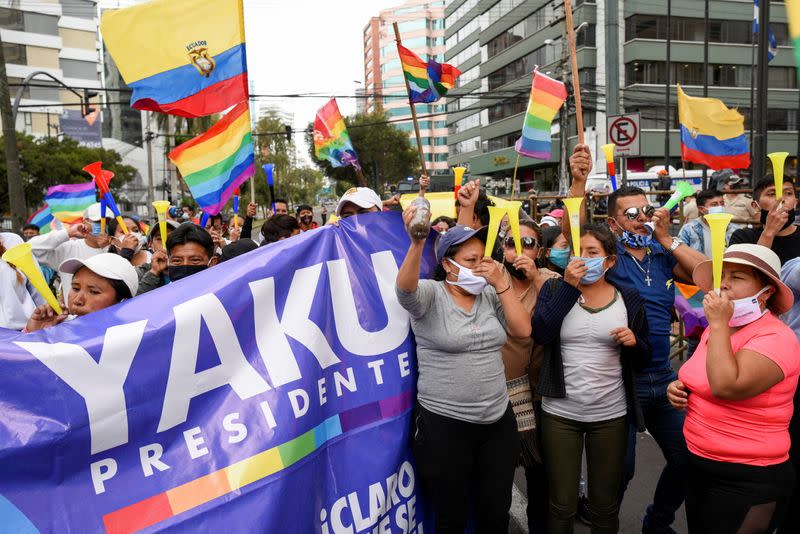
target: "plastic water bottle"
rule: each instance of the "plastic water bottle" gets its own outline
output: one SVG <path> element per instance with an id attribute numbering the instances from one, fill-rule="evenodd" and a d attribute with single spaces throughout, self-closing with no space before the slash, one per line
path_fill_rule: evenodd
<path id="1" fill-rule="evenodd" d="M 416 207 L 417 209 L 409 224 L 409 233 L 413 240 L 421 240 L 427 238 L 431 227 L 431 209 L 429 201 L 422 196 L 418 196 L 412 201 L 411 205 Z"/>

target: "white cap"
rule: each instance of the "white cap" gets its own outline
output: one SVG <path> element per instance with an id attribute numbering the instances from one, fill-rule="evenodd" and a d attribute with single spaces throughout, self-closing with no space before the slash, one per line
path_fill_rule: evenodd
<path id="1" fill-rule="evenodd" d="M 96 274 L 105 278 L 115 280 L 120 280 L 127 286 L 131 293 L 131 296 L 136 296 L 138 289 L 138 276 L 136 270 L 131 263 L 120 256 L 112 253 L 101 253 L 86 259 L 79 259 L 75 258 L 66 260 L 60 264 L 58 270 L 70 274 L 75 274 L 80 268 L 85 267 Z"/>
<path id="2" fill-rule="evenodd" d="M 86 219 L 97 222 L 101 220 L 101 207 L 100 203 L 94 203 L 85 209 L 83 214 L 83 218 Z"/>
<path id="3" fill-rule="evenodd" d="M 377 207 L 380 211 L 382 208 L 382 201 L 376 192 L 367 187 L 354 187 L 345 192 L 339 201 L 335 212 L 336 216 L 340 216 L 341 208 L 348 202 L 352 203 L 362 208 L 366 208 Z"/>

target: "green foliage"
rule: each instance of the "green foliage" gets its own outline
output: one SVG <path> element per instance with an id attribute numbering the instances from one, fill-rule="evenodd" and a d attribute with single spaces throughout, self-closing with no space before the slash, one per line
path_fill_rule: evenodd
<path id="1" fill-rule="evenodd" d="M 384 190 L 384 184 L 393 184 L 407 176 L 417 174 L 419 170 L 417 152 L 412 146 L 406 133 L 387 122 L 388 116 L 383 112 L 367 113 L 344 118 L 353 145 L 358 155 L 368 185 L 380 193 Z M 317 159 L 314 152 L 313 133 L 306 133 L 306 139 L 309 145 L 309 154 L 312 160 L 323 173 L 337 182 L 337 190 L 346 189 L 358 183 L 355 171 L 351 166 L 335 168 L 327 161 Z M 310 124 L 308 129 L 313 131 L 313 124 Z"/>
<path id="2" fill-rule="evenodd" d="M 40 206 L 46 193 L 47 188 L 54 185 L 86 182 L 92 178 L 81 169 L 86 165 L 98 160 L 103 162 L 103 168 L 115 172 L 115 177 L 110 184 L 113 193 L 123 184 L 133 179 L 136 173 L 135 167 L 122 164 L 122 157 L 117 151 L 79 146 L 78 142 L 66 137 L 62 139 L 45 137 L 37 138 L 17 132 L 17 145 L 19 150 L 23 184 L 28 212 L 32 212 Z M 0 213 L 8 210 L 8 193 L 6 188 L 0 188 Z M 0 173 L 5 184 L 6 165 L 4 152 L 0 152 Z"/>

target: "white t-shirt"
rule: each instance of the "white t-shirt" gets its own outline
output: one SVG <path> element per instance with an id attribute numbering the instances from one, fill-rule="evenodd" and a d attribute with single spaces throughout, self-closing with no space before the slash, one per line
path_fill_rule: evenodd
<path id="1" fill-rule="evenodd" d="M 600 422 L 626 415 L 627 407 L 620 356 L 620 346 L 609 333 L 613 329 L 627 326 L 627 311 L 621 296 L 617 291 L 612 303 L 599 310 L 589 310 L 576 303 L 562 322 L 560 342 L 564 371 L 566 394 L 564 398 L 543 397 L 542 408 L 547 413 L 568 419 L 584 422 Z"/>
<path id="2" fill-rule="evenodd" d="M 94 256 L 108 251 L 108 247 L 100 249 L 91 247 L 82 239 L 70 239 L 66 230 L 59 230 L 31 238 L 29 242 L 32 246 L 32 250 L 35 257 L 40 263 L 57 270 L 62 262 L 68 259 L 76 258 L 84 260 Z M 71 286 L 71 280 L 73 275 L 59 271 L 64 300 L 68 305 L 68 296 Z"/>
<path id="3" fill-rule="evenodd" d="M 16 330 L 20 330 L 24 328 L 35 307 L 44 303 L 44 299 L 30 284 L 26 276 L 4 261 L 0 261 L 0 328 L 6 328 Z M 0 240 L 5 248 L 9 249 L 23 242 L 22 238 L 12 233 L 0 233 Z"/>

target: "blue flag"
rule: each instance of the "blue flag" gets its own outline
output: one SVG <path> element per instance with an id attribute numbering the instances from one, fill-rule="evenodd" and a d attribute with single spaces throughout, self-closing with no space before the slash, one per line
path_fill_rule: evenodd
<path id="1" fill-rule="evenodd" d="M 776 39 L 772 30 L 771 25 L 768 28 L 768 61 L 771 62 L 778 53 Z M 759 0 L 754 0 L 753 35 L 758 36 L 759 14 Z"/>
<path id="2" fill-rule="evenodd" d="M 0 329 L 0 529 L 11 532 L 123 532 L 170 529 L 185 532 L 337 532 L 344 524 L 356 531 L 431 532 L 429 510 L 420 498 L 409 441 L 415 389 L 415 348 L 407 313 L 398 304 L 394 290 L 395 278 L 409 243 L 399 214 L 364 214 L 263 248 L 99 312 L 30 335 Z M 426 246 L 423 275 L 433 271 L 432 239 Z"/>

